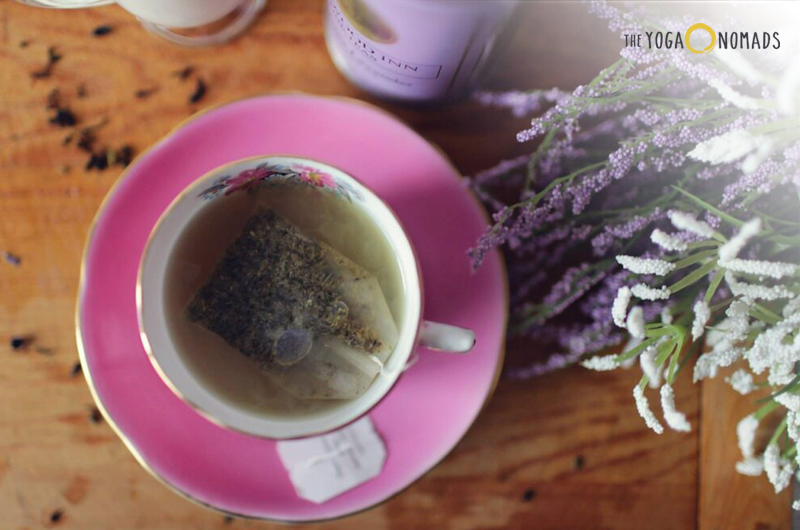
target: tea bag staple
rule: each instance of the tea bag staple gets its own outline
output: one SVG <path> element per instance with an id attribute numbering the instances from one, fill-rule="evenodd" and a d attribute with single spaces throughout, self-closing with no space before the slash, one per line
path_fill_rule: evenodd
<path id="1" fill-rule="evenodd" d="M 228 248 L 207 281 L 189 302 L 186 313 L 190 320 L 217 334 L 244 355 L 251 359 L 280 386 L 297 397 L 309 399 L 351 399 L 363 393 L 382 370 L 397 341 L 398 330 L 377 279 L 361 267 L 322 242 L 311 239 L 271 210 L 258 210 L 247 222 L 241 233 Z"/>

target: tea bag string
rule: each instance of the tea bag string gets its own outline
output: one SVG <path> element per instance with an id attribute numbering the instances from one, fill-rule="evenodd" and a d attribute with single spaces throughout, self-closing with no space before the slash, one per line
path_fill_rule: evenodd
<path id="1" fill-rule="evenodd" d="M 343 455 L 350 451 L 354 447 L 350 442 L 345 442 L 340 444 L 333 450 L 323 454 L 311 457 L 300 465 L 305 468 L 310 468 Z"/>
<path id="2" fill-rule="evenodd" d="M 378 365 L 380 370 L 379 373 L 382 375 L 393 375 L 399 372 L 401 373 L 404 372 L 413 366 L 419 359 L 419 353 L 415 350 L 413 355 L 407 362 L 400 370 L 390 370 L 386 369 L 385 365 L 376 355 L 372 354 L 368 355 L 369 360 L 370 359 Z"/>

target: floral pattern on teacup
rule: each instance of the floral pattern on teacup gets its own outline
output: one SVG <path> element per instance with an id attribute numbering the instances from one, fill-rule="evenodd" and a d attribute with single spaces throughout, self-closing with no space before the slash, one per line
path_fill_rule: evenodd
<path id="1" fill-rule="evenodd" d="M 364 201 L 363 196 L 350 185 L 337 179 L 330 174 L 316 167 L 298 164 L 291 165 L 291 167 L 279 164 L 263 163 L 251 169 L 245 170 L 235 175 L 226 175 L 215 180 L 213 185 L 198 195 L 205 200 L 210 200 L 222 194 L 227 195 L 238 191 L 249 190 L 255 190 L 264 185 L 276 184 L 280 181 L 290 181 L 315 188 L 324 191 L 332 192 L 350 201 L 355 200 Z"/>
<path id="2" fill-rule="evenodd" d="M 321 187 L 336 188 L 337 186 L 336 180 L 329 174 L 312 167 L 300 165 L 295 165 L 294 169 L 299 172 L 300 178 L 303 181 L 316 187 Z"/>

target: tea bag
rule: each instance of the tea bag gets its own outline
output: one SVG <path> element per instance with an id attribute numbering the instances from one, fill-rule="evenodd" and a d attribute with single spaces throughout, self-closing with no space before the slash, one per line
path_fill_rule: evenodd
<path id="1" fill-rule="evenodd" d="M 200 288 L 187 307 L 187 318 L 220 336 L 244 355 L 255 361 L 277 384 L 296 397 L 311 399 L 350 399 L 361 395 L 370 385 L 393 350 L 398 338 L 398 331 L 377 279 L 358 265 L 323 243 L 307 237 L 294 226 L 270 210 L 258 210 L 247 222 L 242 232 L 227 250 L 205 285 Z"/>

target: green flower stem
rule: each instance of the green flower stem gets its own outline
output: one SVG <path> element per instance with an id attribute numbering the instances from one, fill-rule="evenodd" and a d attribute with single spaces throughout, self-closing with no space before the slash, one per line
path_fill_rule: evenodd
<path id="1" fill-rule="evenodd" d="M 675 270 L 678 270 L 702 261 L 708 258 L 717 254 L 717 249 L 713 250 L 709 250 L 697 253 L 689 256 L 679 261 L 675 262 Z"/>
<path id="2" fill-rule="evenodd" d="M 768 324 L 772 325 L 776 324 L 782 320 L 782 318 L 760 305 L 756 303 L 750 308 L 750 315 L 759 320 Z"/>
<path id="3" fill-rule="evenodd" d="M 787 424 L 787 418 L 785 415 L 775 430 L 767 445 L 770 445 L 777 442 L 779 437 L 783 432 L 786 428 Z"/>
<path id="4" fill-rule="evenodd" d="M 796 117 L 793 116 L 770 122 L 752 129 L 749 132 L 756 134 L 767 134 L 785 130 L 798 128 L 798 122 Z"/>
<path id="5" fill-rule="evenodd" d="M 627 360 L 637 356 L 650 346 L 656 342 L 658 338 L 654 337 L 655 338 L 648 339 L 644 341 L 637 346 L 627 351 L 620 354 L 615 358 L 615 362 L 620 363 Z"/>
<path id="6" fill-rule="evenodd" d="M 671 325 L 667 326 L 664 326 L 660 328 L 649 330 L 646 329 L 645 333 L 646 337 L 651 338 L 658 338 L 666 336 L 674 335 L 674 332 Z"/>
<path id="7" fill-rule="evenodd" d="M 676 374 L 676 369 L 680 354 L 682 352 L 686 338 L 686 329 L 679 326 L 674 326 L 679 330 L 678 332 L 675 352 L 672 356 L 668 371 L 667 380 L 671 386 L 673 384 Z"/>
<path id="8" fill-rule="evenodd" d="M 704 240 L 706 241 L 701 241 L 690 243 L 686 247 L 690 250 L 695 250 L 701 248 L 710 247 L 718 248 L 722 245 L 717 241 L 711 240 Z"/>
<path id="9" fill-rule="evenodd" d="M 680 372 L 689 359 L 696 354 L 702 351 L 701 342 L 697 341 L 692 343 L 685 354 L 680 360 L 678 364 L 676 375 Z"/>
<path id="10" fill-rule="evenodd" d="M 732 303 L 740 298 L 740 296 L 735 296 L 724 300 L 710 307 L 712 313 L 726 307 Z M 709 327 L 710 330 L 714 328 Z"/>
<path id="11" fill-rule="evenodd" d="M 558 131 L 557 127 L 548 131 L 548 132 L 543 140 L 537 148 L 530 160 L 528 160 L 526 177 L 524 185 L 524 190 L 526 191 L 530 190 L 533 185 L 535 178 L 535 168 L 541 156 L 547 149 Z"/>
<path id="12" fill-rule="evenodd" d="M 671 186 L 689 199 L 710 212 L 731 224 L 740 228 L 745 223 L 739 220 L 706 202 L 682 188 L 675 186 Z M 713 238 L 723 243 L 728 240 L 723 236 L 715 232 Z"/>
<path id="13" fill-rule="evenodd" d="M 800 382 L 800 374 L 797 374 L 793 379 L 782 388 L 776 392 L 765 398 L 758 401 L 760 402 L 764 402 L 768 400 L 774 400 L 774 398 L 783 394 L 787 392 L 791 392 L 797 387 Z"/>
<path id="14" fill-rule="evenodd" d="M 669 287 L 670 292 L 674 294 L 694 283 L 704 277 L 717 266 L 717 260 L 713 260 L 706 263 L 680 280 Z"/>
<path id="15" fill-rule="evenodd" d="M 771 400 L 764 405 L 756 411 L 753 415 L 756 419 L 760 421 L 768 415 L 779 406 L 778 402 Z"/>
<path id="16" fill-rule="evenodd" d="M 723 269 L 716 267 L 714 276 L 709 285 L 706 291 L 704 298 L 704 302 L 709 305 L 724 277 Z"/>
<path id="17" fill-rule="evenodd" d="M 656 366 L 660 366 L 667 360 L 674 350 L 678 342 L 674 340 L 669 340 L 664 342 L 657 346 L 657 354 L 654 362 Z"/>

